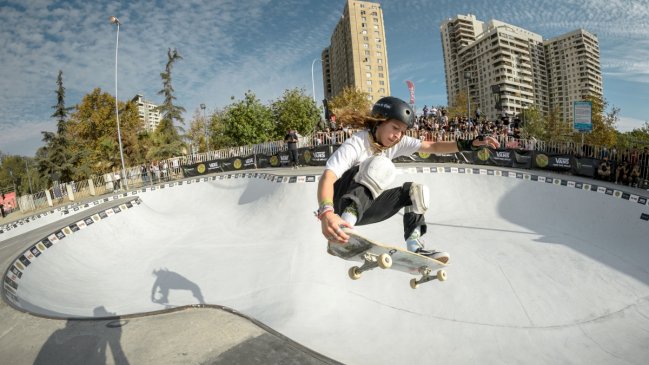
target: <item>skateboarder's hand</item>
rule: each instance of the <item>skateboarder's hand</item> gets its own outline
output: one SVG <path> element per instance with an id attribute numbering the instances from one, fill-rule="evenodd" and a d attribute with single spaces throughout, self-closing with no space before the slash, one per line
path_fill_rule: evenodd
<path id="1" fill-rule="evenodd" d="M 328 241 L 337 241 L 343 243 L 347 243 L 350 237 L 341 229 L 344 227 L 353 228 L 349 223 L 344 220 L 338 215 L 332 212 L 322 217 L 321 222 L 322 233 Z"/>

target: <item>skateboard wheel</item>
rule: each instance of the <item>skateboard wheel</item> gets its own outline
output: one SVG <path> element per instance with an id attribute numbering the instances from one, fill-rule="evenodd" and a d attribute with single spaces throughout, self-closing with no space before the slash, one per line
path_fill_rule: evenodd
<path id="1" fill-rule="evenodd" d="M 358 280 L 361 276 L 362 273 L 358 271 L 359 268 L 355 266 L 353 267 L 351 267 L 348 272 L 349 276 L 352 280 Z"/>
<path id="2" fill-rule="evenodd" d="M 390 256 L 388 254 L 384 253 L 378 257 L 378 264 L 382 269 L 386 269 L 391 267 L 392 265 L 392 260 Z"/>
<path id="3" fill-rule="evenodd" d="M 413 289 L 417 289 L 419 285 L 416 279 L 414 278 L 410 280 L 410 287 Z"/>
<path id="4" fill-rule="evenodd" d="M 436 278 L 440 281 L 445 281 L 447 278 L 446 272 L 443 270 L 438 270 L 437 273 Z"/>

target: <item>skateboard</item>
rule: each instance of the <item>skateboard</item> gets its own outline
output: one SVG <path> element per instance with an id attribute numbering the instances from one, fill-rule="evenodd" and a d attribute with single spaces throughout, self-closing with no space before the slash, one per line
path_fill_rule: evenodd
<path id="1" fill-rule="evenodd" d="M 445 281 L 447 277 L 444 270 L 440 269 L 433 273 L 436 268 L 442 268 L 448 265 L 437 260 L 416 254 L 401 248 L 381 244 L 364 237 L 352 230 L 343 227 L 343 230 L 350 238 L 348 243 L 341 243 L 334 241 L 328 241 L 328 252 L 333 255 L 349 261 L 355 261 L 362 262 L 362 266 L 354 266 L 349 269 L 348 274 L 351 279 L 355 280 L 360 279 L 362 273 L 377 268 L 398 270 L 415 276 L 422 275 L 419 279 L 414 278 L 410 280 L 410 285 L 412 289 L 416 289 L 419 285 L 435 279 L 441 281 Z"/>

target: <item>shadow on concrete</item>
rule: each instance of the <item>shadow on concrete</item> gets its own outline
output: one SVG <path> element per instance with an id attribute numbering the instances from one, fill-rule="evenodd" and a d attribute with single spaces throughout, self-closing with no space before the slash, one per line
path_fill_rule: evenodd
<path id="1" fill-rule="evenodd" d="M 72 365 L 100 365 L 112 363 L 119 365 L 129 364 L 121 345 L 121 327 L 129 322 L 120 321 L 118 316 L 115 320 L 99 321 L 68 320 L 65 327 L 54 332 L 43 345 L 34 362 L 35 365 L 63 364 Z M 104 306 L 94 308 L 94 316 L 99 317 L 114 317 L 115 313 L 108 312 Z M 112 360 L 107 357 L 108 350 L 112 356 Z"/>
<path id="2" fill-rule="evenodd" d="M 155 303 L 166 305 L 169 304 L 169 294 L 170 290 L 180 290 L 191 291 L 193 297 L 197 299 L 199 304 L 206 304 L 200 288 L 198 285 L 179 274 L 168 270 L 167 268 L 161 268 L 163 269 L 154 270 L 153 274 L 156 278 L 151 291 L 151 301 Z"/>

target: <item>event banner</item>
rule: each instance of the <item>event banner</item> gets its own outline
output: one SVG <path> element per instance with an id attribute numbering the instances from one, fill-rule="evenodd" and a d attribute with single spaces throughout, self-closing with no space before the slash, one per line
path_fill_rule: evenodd
<path id="1" fill-rule="evenodd" d="M 492 166 L 561 171 L 570 171 L 576 175 L 595 177 L 600 160 L 593 158 L 577 158 L 567 154 L 556 154 L 513 149 L 502 149 L 494 150 L 486 148 L 482 148 L 477 151 L 437 155 L 419 152 L 409 156 L 404 156 L 394 159 L 394 163 L 466 163 Z M 185 177 L 199 176 L 213 173 L 272 167 L 285 167 L 290 166 L 290 159 L 288 151 L 283 151 L 273 155 L 256 154 L 243 157 L 238 157 L 201 162 L 182 166 Z M 323 166 L 339 145 L 321 145 L 313 148 L 302 148 L 298 149 L 299 164 L 310 166 Z"/>
<path id="2" fill-rule="evenodd" d="M 472 154 L 474 163 L 479 164 L 496 166 L 507 167 L 512 167 L 514 163 L 515 159 L 515 154 L 514 150 L 507 149 L 503 149 L 493 150 L 486 148 L 482 148 Z"/>
<path id="3" fill-rule="evenodd" d="M 243 157 L 237 157 L 225 159 L 214 160 L 187 165 L 182 166 L 184 177 L 190 177 L 204 175 L 219 172 L 234 171 L 248 169 L 253 169 L 257 167 L 256 158 L 255 154 Z"/>
<path id="4" fill-rule="evenodd" d="M 533 160 L 533 167 L 539 169 L 543 170 L 564 171 L 568 171 L 572 170 L 572 165 L 571 161 L 572 157 L 568 154 L 553 154 L 549 153 L 535 152 Z"/>
<path id="5" fill-rule="evenodd" d="M 578 157 L 573 157 L 573 166 L 572 173 L 576 175 L 584 176 L 589 177 L 595 177 L 601 160 L 587 157 L 576 158 Z"/>
<path id="6" fill-rule="evenodd" d="M 326 145 L 322 145 L 311 149 L 305 148 L 301 149 L 299 154 L 305 165 L 324 166 L 329 158 L 331 154 L 331 146 Z"/>

